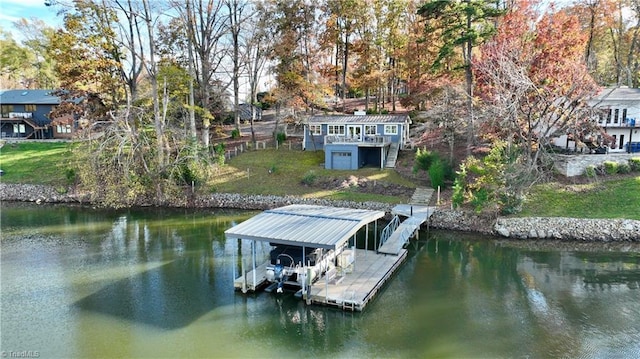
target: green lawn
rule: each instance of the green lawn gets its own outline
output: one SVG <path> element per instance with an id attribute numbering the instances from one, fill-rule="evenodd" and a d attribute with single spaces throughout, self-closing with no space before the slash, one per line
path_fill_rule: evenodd
<path id="1" fill-rule="evenodd" d="M 303 179 L 312 172 L 316 183 L 336 179 L 344 179 L 351 175 L 367 178 L 379 184 L 397 184 L 412 188 L 417 186 L 391 170 L 382 170 L 375 168 L 366 168 L 355 171 L 345 171 L 327 170 L 323 168 L 324 156 L 323 151 L 293 151 L 282 148 L 247 152 L 235 157 L 218 169 L 214 180 L 200 191 L 274 195 L 293 195 L 311 198 L 322 198 L 338 200 L 373 201 L 392 203 L 405 203 L 410 199 L 387 195 L 359 193 L 349 190 L 324 189 L 317 185 L 303 185 Z M 523 210 L 518 216 L 559 216 L 583 218 L 617 218 L 640 219 L 640 176 L 606 180 L 602 178 L 589 184 L 579 185 L 566 185 L 552 183 L 536 186 L 527 198 Z M 24 183 L 63 186 L 67 184 L 68 161 L 71 144 L 63 142 L 23 142 L 19 143 L 6 143 L 0 150 L 0 168 L 5 172 L 0 181 L 8 183 Z"/>
<path id="2" fill-rule="evenodd" d="M 0 180 L 6 183 L 22 183 L 54 185 L 52 186 L 64 185 L 67 183 L 66 174 L 69 167 L 68 160 L 70 153 L 71 144 L 64 142 L 21 142 L 17 143 L 5 143 L 0 150 L 0 167 L 4 172 Z"/>
<path id="3" fill-rule="evenodd" d="M 527 199 L 522 212 L 517 215 L 522 217 L 533 216 L 592 218 L 623 218 L 640 220 L 640 176 L 621 179 L 601 180 L 593 183 L 580 185 L 563 185 L 552 183 L 536 186 Z"/>
<path id="4" fill-rule="evenodd" d="M 316 179 L 315 183 L 325 180 L 346 178 L 351 175 L 363 177 L 380 184 L 384 183 L 397 184 L 412 188 L 416 185 L 405 179 L 393 170 L 382 170 L 375 168 L 365 168 L 355 171 L 324 170 L 324 153 L 320 151 L 294 151 L 281 148 L 277 150 L 271 149 L 247 152 L 233 158 L 219 170 L 218 174 L 211 186 L 219 192 L 284 195 L 293 195 L 311 198 L 324 198 L 338 200 L 373 201 L 392 203 L 403 203 L 410 199 L 377 194 L 358 193 L 348 190 L 327 190 L 315 185 L 308 186 L 303 184 L 303 178 L 312 174 Z"/>

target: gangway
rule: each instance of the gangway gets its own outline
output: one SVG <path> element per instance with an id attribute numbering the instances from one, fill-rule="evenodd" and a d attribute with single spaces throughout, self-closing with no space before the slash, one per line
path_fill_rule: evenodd
<path id="1" fill-rule="evenodd" d="M 398 255 L 410 238 L 414 236 L 422 224 L 427 221 L 429 217 L 433 214 L 435 208 L 426 206 L 404 205 L 397 205 L 392 211 L 394 218 L 390 224 L 384 229 L 381 238 L 381 245 L 378 249 L 378 253 Z M 409 217 L 401 223 L 399 220 L 399 215 Z M 390 234 L 385 238 L 385 232 L 389 228 L 393 228 L 393 230 L 389 230 Z"/>

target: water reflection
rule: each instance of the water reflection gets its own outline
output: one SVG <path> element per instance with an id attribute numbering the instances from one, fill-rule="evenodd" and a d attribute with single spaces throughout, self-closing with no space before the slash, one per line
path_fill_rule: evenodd
<path id="1" fill-rule="evenodd" d="M 12 206 L 4 204 L 1 213 L 1 350 L 37 350 L 48 357 L 476 357 L 640 357 L 640 247 L 627 243 L 600 245 L 596 244 L 545 242 L 513 242 L 449 232 L 421 233 L 422 241 L 412 244 L 407 261 L 363 313 L 352 313 L 319 306 L 307 306 L 289 293 L 281 297 L 268 294 L 243 295 L 232 290 L 234 272 L 239 272 L 242 257 L 250 258 L 251 246 L 225 240 L 223 231 L 252 214 L 220 211 L 140 210 L 120 212 L 58 206 Z M 259 248 L 258 254 L 266 256 L 269 248 Z"/>

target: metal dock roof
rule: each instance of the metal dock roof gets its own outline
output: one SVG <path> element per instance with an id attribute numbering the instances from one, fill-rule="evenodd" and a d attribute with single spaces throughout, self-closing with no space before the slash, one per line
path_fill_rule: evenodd
<path id="1" fill-rule="evenodd" d="M 272 243 L 330 249 L 336 249 L 350 239 L 361 228 L 367 224 L 385 216 L 385 211 L 379 211 L 311 205 L 301 205 L 297 204 L 281 207 L 263 212 L 225 231 L 226 237 L 262 241 L 267 241 Z"/>

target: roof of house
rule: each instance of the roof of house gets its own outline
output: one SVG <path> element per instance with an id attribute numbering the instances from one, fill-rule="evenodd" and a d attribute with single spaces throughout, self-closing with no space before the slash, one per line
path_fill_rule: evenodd
<path id="1" fill-rule="evenodd" d="M 409 115 L 320 115 L 310 117 L 308 121 L 310 123 L 367 123 L 376 124 L 380 123 L 399 124 L 403 124 L 409 122 Z"/>
<path id="2" fill-rule="evenodd" d="M 353 209 L 301 204 L 299 205 L 291 205 L 265 211 L 225 231 L 226 237 L 270 242 L 271 243 L 331 249 L 338 248 L 355 235 L 360 228 L 384 216 L 386 212 L 360 209 Z"/>
<path id="3" fill-rule="evenodd" d="M 57 105 L 60 104 L 60 98 L 51 94 L 54 90 L 34 89 L 15 89 L 13 90 L 0 90 L 0 104 L 43 104 Z"/>
<path id="4" fill-rule="evenodd" d="M 631 88 L 624 86 L 619 87 L 615 87 L 605 88 L 592 98 L 592 100 L 599 101 L 640 101 L 640 88 Z"/>

